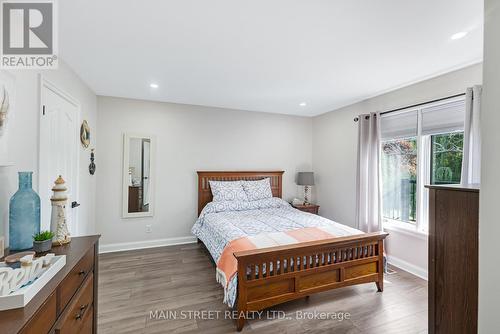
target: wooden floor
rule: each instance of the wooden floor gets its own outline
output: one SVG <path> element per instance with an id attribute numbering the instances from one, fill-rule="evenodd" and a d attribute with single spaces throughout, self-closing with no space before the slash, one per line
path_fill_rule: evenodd
<path id="1" fill-rule="evenodd" d="M 235 333 L 235 323 L 230 319 L 224 319 L 223 314 L 228 308 L 223 303 L 223 290 L 215 280 L 214 268 L 205 250 L 196 244 L 105 254 L 100 255 L 98 333 Z M 332 291 L 313 295 L 308 299 L 293 301 L 269 309 L 281 312 L 291 319 L 257 319 L 248 321 L 243 332 L 269 333 L 345 333 L 427 333 L 427 282 L 398 269 L 396 274 L 386 275 L 384 293 L 378 293 L 373 283 L 352 287 L 347 287 Z M 216 320 L 186 319 L 167 320 L 161 319 L 150 319 L 150 311 L 175 311 L 178 316 L 188 314 L 187 311 L 221 311 L 221 317 Z M 334 313 L 342 312 L 349 313 L 350 320 L 297 319 L 297 311 Z"/>

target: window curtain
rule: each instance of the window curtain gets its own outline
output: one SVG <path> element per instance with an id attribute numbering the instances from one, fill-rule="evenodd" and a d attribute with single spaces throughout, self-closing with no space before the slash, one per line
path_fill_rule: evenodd
<path id="1" fill-rule="evenodd" d="M 481 154 L 481 143 L 480 124 L 481 102 L 482 86 L 478 85 L 467 89 L 466 94 L 466 108 L 465 115 L 464 138 L 461 184 L 480 184 Z"/>
<path id="2" fill-rule="evenodd" d="M 358 155 L 357 178 L 356 217 L 357 228 L 365 232 L 374 232 L 382 230 L 381 207 L 380 182 L 380 114 L 374 113 L 361 115 L 358 118 Z"/>

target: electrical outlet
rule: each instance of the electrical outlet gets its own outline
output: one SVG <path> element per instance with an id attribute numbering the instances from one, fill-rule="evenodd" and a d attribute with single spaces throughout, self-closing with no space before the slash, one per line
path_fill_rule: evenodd
<path id="1" fill-rule="evenodd" d="M 151 233 L 152 231 L 152 225 L 148 224 L 147 226 L 146 224 L 146 233 Z"/>

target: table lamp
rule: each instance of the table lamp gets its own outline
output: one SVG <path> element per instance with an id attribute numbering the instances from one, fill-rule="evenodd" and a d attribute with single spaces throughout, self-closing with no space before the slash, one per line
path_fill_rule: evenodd
<path id="1" fill-rule="evenodd" d="M 299 172 L 298 174 L 297 181 L 297 185 L 304 186 L 304 203 L 305 205 L 309 204 L 309 197 L 310 187 L 314 185 L 314 173 L 312 172 Z"/>

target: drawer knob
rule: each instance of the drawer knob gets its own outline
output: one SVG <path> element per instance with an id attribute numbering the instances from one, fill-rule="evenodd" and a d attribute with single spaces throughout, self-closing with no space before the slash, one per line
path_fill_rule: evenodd
<path id="1" fill-rule="evenodd" d="M 81 320 L 88 306 L 88 304 L 84 305 L 81 305 L 80 308 L 80 312 L 75 316 L 75 320 Z"/>
<path id="2" fill-rule="evenodd" d="M 81 275 L 79 276 L 84 275 L 85 275 L 86 271 L 82 270 L 81 269 L 78 273 L 78 275 Z"/>

